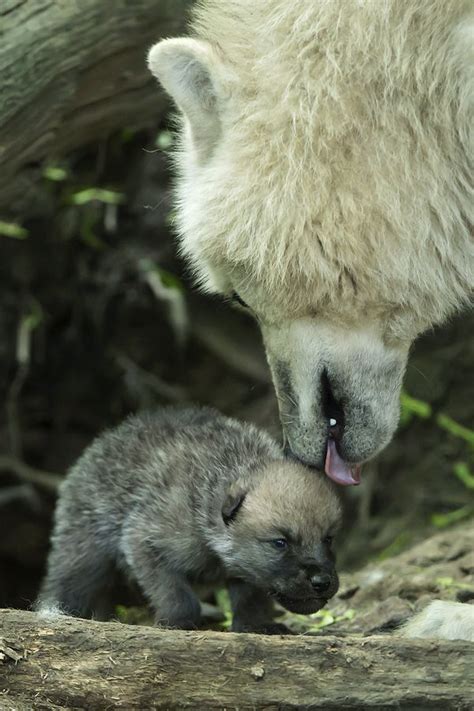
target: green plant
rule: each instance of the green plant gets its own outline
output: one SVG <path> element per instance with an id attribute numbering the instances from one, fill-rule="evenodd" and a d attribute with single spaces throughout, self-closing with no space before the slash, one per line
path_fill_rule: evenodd
<path id="1" fill-rule="evenodd" d="M 0 235 L 3 236 L 15 239 L 25 239 L 29 236 L 29 231 L 25 228 L 15 223 L 0 221 Z"/>

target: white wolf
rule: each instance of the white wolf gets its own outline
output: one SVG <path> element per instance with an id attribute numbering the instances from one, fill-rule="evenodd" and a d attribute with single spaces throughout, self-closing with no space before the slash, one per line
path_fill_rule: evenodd
<path id="1" fill-rule="evenodd" d="M 243 300 L 259 320 L 278 397 L 285 439 L 290 450 L 302 461 L 319 467 L 340 484 L 359 482 L 359 465 L 379 452 L 390 440 L 398 421 L 400 388 L 410 345 L 419 333 L 444 320 L 469 300 L 474 279 L 473 200 L 470 165 L 473 86 L 474 9 L 471 0 L 203 0 L 196 7 L 190 37 L 161 41 L 150 50 L 149 67 L 182 111 L 181 148 L 177 151 L 179 223 L 182 247 L 204 288 Z"/>

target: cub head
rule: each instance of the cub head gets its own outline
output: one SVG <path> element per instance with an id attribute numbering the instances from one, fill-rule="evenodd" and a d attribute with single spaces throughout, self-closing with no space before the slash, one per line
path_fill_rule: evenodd
<path id="1" fill-rule="evenodd" d="M 284 607 L 293 612 L 309 614 L 318 610 L 337 592 L 338 584 L 332 540 L 339 526 L 341 513 L 339 501 L 330 482 L 323 477 L 295 462 L 282 462 L 271 463 L 263 471 L 255 473 L 250 482 L 238 481 L 228 494 L 222 509 L 223 525 L 214 545 L 230 575 L 240 578 L 266 591 Z"/>

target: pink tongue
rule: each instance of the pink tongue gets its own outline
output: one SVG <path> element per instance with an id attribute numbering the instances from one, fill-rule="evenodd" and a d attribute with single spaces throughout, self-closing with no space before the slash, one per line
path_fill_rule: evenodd
<path id="1" fill-rule="evenodd" d="M 329 439 L 325 463 L 325 472 L 330 479 L 341 485 L 345 486 L 356 485 L 360 484 L 361 465 L 349 465 L 342 459 L 337 451 L 336 444 L 333 439 Z"/>

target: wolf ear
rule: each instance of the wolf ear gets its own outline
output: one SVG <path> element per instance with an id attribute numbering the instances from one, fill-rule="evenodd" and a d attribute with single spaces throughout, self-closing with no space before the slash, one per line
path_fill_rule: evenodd
<path id="1" fill-rule="evenodd" d="M 224 65 L 210 45 L 203 41 L 190 38 L 177 38 L 160 41 L 151 48 L 148 55 L 148 67 L 177 105 L 187 120 L 195 147 L 201 154 L 208 155 L 219 138 L 221 127 L 219 112 L 224 98 L 225 91 L 223 87 L 225 71 Z"/>
<path id="2" fill-rule="evenodd" d="M 241 507 L 244 501 L 246 496 L 246 492 L 239 492 L 236 494 L 229 494 L 226 499 L 222 508 L 222 517 L 225 524 L 228 525 L 234 520 L 237 513 Z"/>

